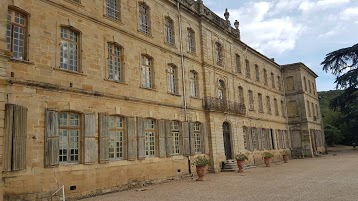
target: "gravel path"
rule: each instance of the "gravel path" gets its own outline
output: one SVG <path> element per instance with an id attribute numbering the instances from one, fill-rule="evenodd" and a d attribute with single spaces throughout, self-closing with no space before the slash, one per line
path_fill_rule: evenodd
<path id="1" fill-rule="evenodd" d="M 358 201 L 358 151 L 337 150 L 335 157 L 332 153 L 320 158 L 291 160 L 286 164 L 280 163 L 271 165 L 270 169 L 262 166 L 247 170 L 243 174 L 231 172 L 227 173 L 211 174 L 206 175 L 207 180 L 203 182 L 197 182 L 191 179 L 171 182 L 143 188 L 142 191 L 132 190 L 85 199 L 82 201 L 144 201 L 157 201 L 182 200 L 189 201 L 208 200 L 227 201 L 231 200 L 252 201 L 327 201 L 331 200 L 342 201 Z"/>

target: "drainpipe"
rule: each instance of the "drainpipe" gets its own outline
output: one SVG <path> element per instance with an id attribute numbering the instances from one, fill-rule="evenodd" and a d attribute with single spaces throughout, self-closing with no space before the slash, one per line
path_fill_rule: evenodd
<path id="1" fill-rule="evenodd" d="M 284 106 L 283 104 L 286 120 L 286 126 L 288 135 L 290 138 L 289 144 L 291 152 L 291 157 L 292 155 L 292 138 L 291 133 L 289 127 L 288 115 L 287 110 L 287 103 L 286 94 L 285 85 L 284 78 L 285 80 L 284 75 L 283 69 L 281 66 L 281 81 L 282 87 L 284 98 L 283 97 L 284 101 Z"/>
<path id="2" fill-rule="evenodd" d="M 188 120 L 187 103 L 186 87 L 185 78 L 184 57 L 183 48 L 182 29 L 181 17 L 180 6 L 180 0 L 177 0 L 178 19 L 179 23 L 179 34 L 180 52 L 181 61 L 182 77 L 183 95 L 184 110 L 184 114 L 185 122 L 189 121 Z M 190 156 L 187 156 L 188 166 L 188 170 L 189 174 L 192 174 Z"/>

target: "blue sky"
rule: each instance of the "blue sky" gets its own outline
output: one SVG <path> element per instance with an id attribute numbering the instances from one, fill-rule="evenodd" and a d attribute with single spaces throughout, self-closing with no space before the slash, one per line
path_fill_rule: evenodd
<path id="1" fill-rule="evenodd" d="M 236 19 L 240 21 L 241 40 L 270 58 L 273 57 L 278 64 L 285 64 L 299 62 L 303 62 L 309 67 L 318 75 L 317 82 L 318 91 L 325 91 L 335 89 L 334 82 L 335 78 L 331 73 L 322 71 L 321 63 L 327 53 L 341 48 L 348 47 L 358 43 L 358 0 L 204 0 L 204 4 L 217 14 L 223 18 L 223 13 L 227 7 L 230 14 L 230 20 L 232 24 Z"/>

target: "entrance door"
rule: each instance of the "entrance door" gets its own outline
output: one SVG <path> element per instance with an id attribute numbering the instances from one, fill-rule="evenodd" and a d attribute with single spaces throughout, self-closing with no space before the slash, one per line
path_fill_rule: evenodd
<path id="1" fill-rule="evenodd" d="M 226 122 L 224 122 L 223 125 L 223 135 L 224 143 L 225 155 L 227 160 L 232 159 L 232 155 L 231 142 L 231 131 L 230 124 Z"/>

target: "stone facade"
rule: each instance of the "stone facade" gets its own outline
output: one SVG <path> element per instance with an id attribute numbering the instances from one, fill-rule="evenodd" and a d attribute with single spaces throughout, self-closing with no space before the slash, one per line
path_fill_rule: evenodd
<path id="1" fill-rule="evenodd" d="M 136 183 L 146 181 L 156 181 L 189 174 L 196 168 L 189 164 L 197 155 L 205 155 L 214 161 L 211 171 L 220 172 L 223 161 L 234 158 L 240 152 L 249 154 L 249 164 L 262 164 L 261 153 L 267 150 L 275 154 L 275 160 L 281 160 L 280 151 L 287 149 L 301 150 L 307 155 L 324 151 L 324 135 L 321 131 L 320 111 L 308 112 L 306 101 L 319 108 L 315 84 L 316 75 L 303 64 L 279 65 L 241 41 L 238 21 L 234 22 L 235 28 L 231 27 L 227 11 L 224 20 L 212 12 L 201 1 L 185 0 L 178 4 L 177 0 L 119 1 L 109 9 L 105 1 L 45 0 L 28 1 L 21 0 L 6 0 L 0 2 L 0 118 L 0 153 L 3 171 L 1 176 L 0 191 L 4 200 L 32 200 L 49 199 L 53 193 L 64 184 L 67 197 L 78 197 L 124 189 Z M 23 57 L 14 56 L 16 51 L 12 35 L 9 50 L 6 35 L 8 27 L 7 14 L 10 9 L 11 20 L 15 20 L 19 12 L 25 20 Z M 64 53 L 68 47 L 63 35 L 66 31 L 77 34 L 76 48 L 70 47 L 69 55 L 76 51 L 76 59 L 66 58 L 76 63 L 75 70 L 64 67 Z M 121 79 L 113 79 L 109 65 L 113 54 L 110 44 L 119 49 L 120 73 L 116 74 Z M 109 137 L 110 118 L 121 118 L 116 133 L 122 138 Z M 67 141 L 78 146 L 70 149 L 64 148 L 65 129 L 76 136 L 74 141 Z M 310 91 L 304 90 L 303 77 L 310 81 Z M 119 156 L 113 160 L 109 156 L 109 149 Z M 64 154 L 63 150 L 67 151 L 68 159 L 61 158 Z M 66 127 L 63 122 L 68 120 L 72 126 Z M 149 58 L 150 62 L 143 64 L 143 58 Z M 14 33 L 16 22 L 9 32 Z M 152 120 L 153 125 L 146 124 L 147 120 Z M 150 71 L 144 71 L 146 65 L 150 67 Z M 19 147 L 22 142 L 25 146 Z"/>

